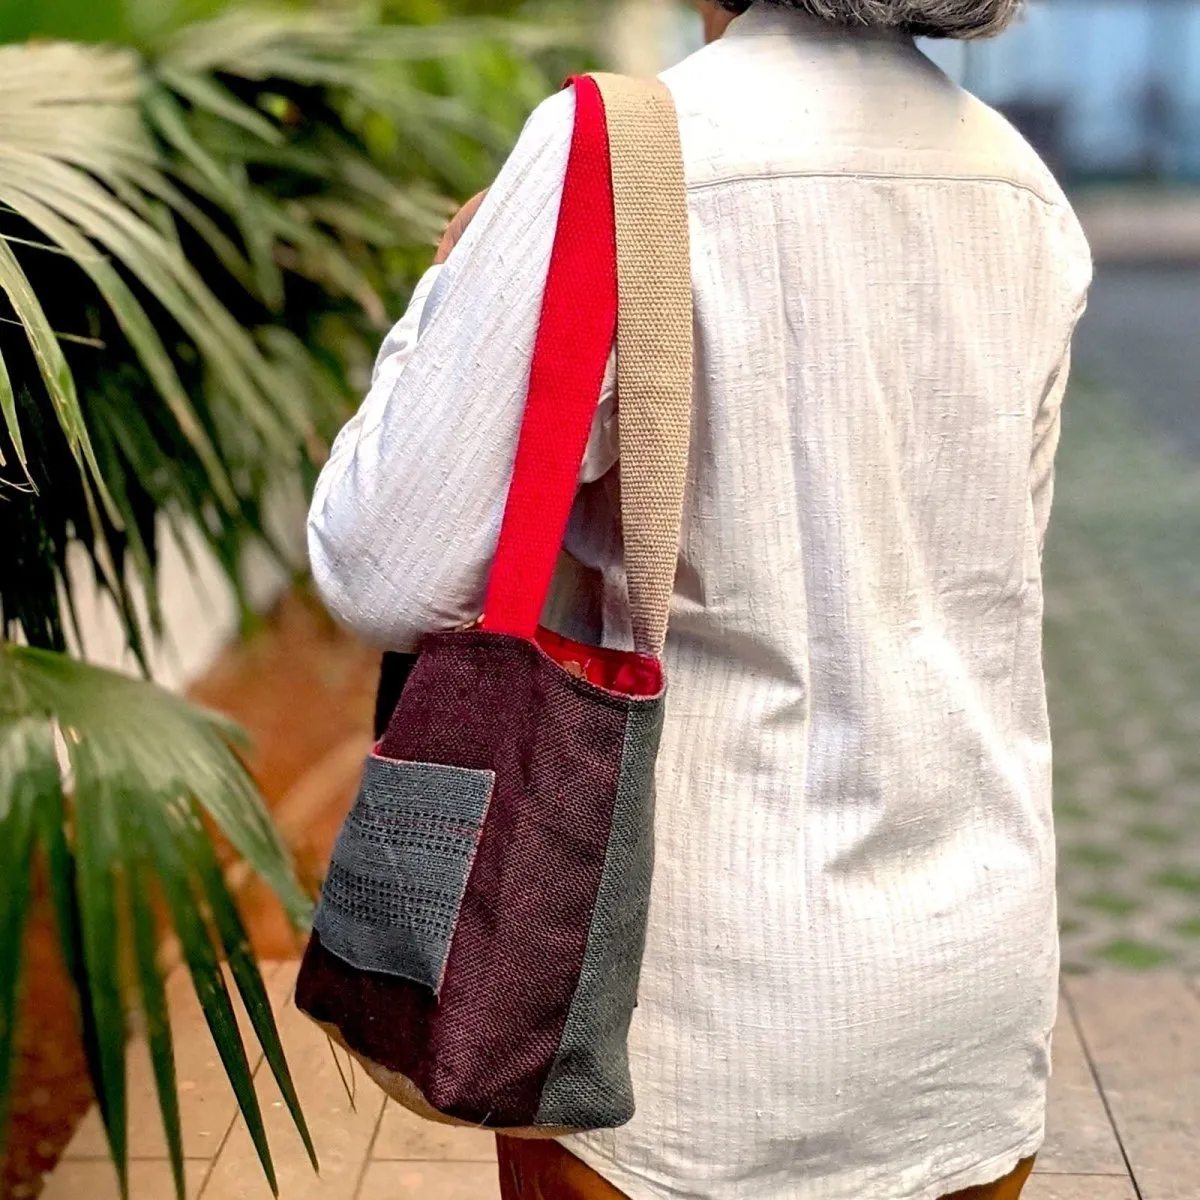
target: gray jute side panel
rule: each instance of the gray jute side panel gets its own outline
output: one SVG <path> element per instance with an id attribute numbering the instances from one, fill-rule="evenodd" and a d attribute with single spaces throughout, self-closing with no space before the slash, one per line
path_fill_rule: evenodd
<path id="1" fill-rule="evenodd" d="M 654 858 L 654 773 L 662 729 L 664 706 L 662 699 L 632 708 L 627 725 L 610 838 L 579 982 L 554 1064 L 543 1092 L 536 1123 L 541 1126 L 578 1129 L 614 1128 L 628 1122 L 634 1114 L 634 1099 L 629 1069 L 627 1041 L 644 952 Z"/>

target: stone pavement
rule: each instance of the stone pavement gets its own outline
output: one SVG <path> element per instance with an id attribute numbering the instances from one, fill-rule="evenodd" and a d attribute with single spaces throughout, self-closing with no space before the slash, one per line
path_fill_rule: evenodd
<path id="1" fill-rule="evenodd" d="M 1076 386 L 1068 401 L 1054 524 L 1047 552 L 1047 668 L 1056 741 L 1056 777 L 1064 962 L 1069 970 L 1104 965 L 1138 969 L 1166 966 L 1200 970 L 1200 359 L 1200 272 L 1196 273 L 1102 270 L 1076 346 Z"/>
<path id="2" fill-rule="evenodd" d="M 1095 975 L 1067 980 L 1055 1040 L 1056 1064 L 1045 1148 L 1024 1200 L 1195 1200 L 1200 1148 L 1200 985 L 1182 976 Z M 349 1064 L 336 1061 L 325 1036 L 299 1014 L 291 1000 L 295 963 L 267 965 L 265 973 L 298 1091 L 321 1159 L 322 1174 L 314 1175 L 273 1081 L 255 1054 L 256 1082 L 278 1174 L 281 1200 L 499 1200 L 492 1140 L 482 1132 L 449 1129 L 420 1122 L 389 1102 L 359 1076 L 353 1107 L 341 1079 Z M 169 982 L 179 1073 L 189 1200 L 269 1200 L 270 1194 L 189 984 L 181 971 Z M 173 1195 L 147 1054 L 137 1042 L 130 1050 L 131 1200 L 170 1200 Z M 107 1160 L 99 1118 L 92 1110 L 43 1192 L 43 1200 L 118 1200 L 114 1171 Z"/>

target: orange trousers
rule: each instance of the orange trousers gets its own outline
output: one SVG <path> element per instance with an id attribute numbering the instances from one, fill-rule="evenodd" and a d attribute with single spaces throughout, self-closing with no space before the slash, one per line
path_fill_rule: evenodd
<path id="1" fill-rule="evenodd" d="M 618 1190 L 555 1142 L 499 1137 L 498 1142 L 502 1200 L 628 1200 Z M 1018 1200 L 1035 1163 L 1031 1159 L 1022 1163 L 1012 1175 L 993 1184 L 956 1193 L 945 1200 Z"/>

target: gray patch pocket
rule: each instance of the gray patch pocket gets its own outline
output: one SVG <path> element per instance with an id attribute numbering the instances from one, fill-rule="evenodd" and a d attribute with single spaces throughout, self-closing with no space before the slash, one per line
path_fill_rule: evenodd
<path id="1" fill-rule="evenodd" d="M 368 761 L 359 794 L 337 840 L 314 925 L 324 947 L 359 970 L 403 977 L 440 992 L 457 920 L 495 782 L 494 772 L 398 761 L 372 756 Z"/>

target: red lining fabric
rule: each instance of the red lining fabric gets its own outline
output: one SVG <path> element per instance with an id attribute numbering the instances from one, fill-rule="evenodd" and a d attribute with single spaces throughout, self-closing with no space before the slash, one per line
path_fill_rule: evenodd
<path id="1" fill-rule="evenodd" d="M 593 79 L 575 78 L 576 116 L 557 229 L 534 352 L 527 399 L 509 495 L 487 593 L 483 629 L 535 640 L 570 514 L 616 328 L 617 312 L 616 236 L 607 127 L 600 90 Z M 584 288 L 590 299 L 579 302 Z"/>
<path id="2" fill-rule="evenodd" d="M 536 641 L 546 654 L 570 673 L 608 690 L 630 696 L 647 698 L 659 695 L 664 687 L 662 664 L 655 658 L 622 650 L 599 648 L 572 640 L 545 628 L 537 630 Z"/>

